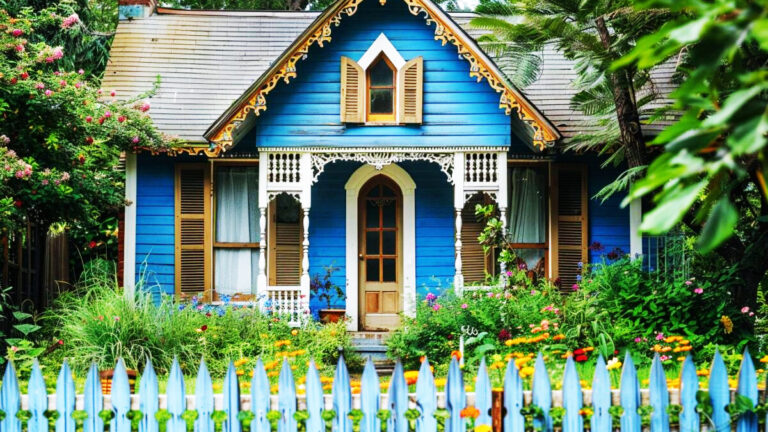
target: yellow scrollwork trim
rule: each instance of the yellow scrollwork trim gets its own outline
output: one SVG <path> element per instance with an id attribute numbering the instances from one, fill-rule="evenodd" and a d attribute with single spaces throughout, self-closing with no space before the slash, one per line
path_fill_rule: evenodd
<path id="1" fill-rule="evenodd" d="M 424 15 L 427 25 L 435 24 L 435 39 L 445 45 L 449 43 L 457 47 L 458 54 L 470 63 L 470 77 L 476 78 L 479 83 L 485 78 L 488 83 L 500 96 L 499 108 L 503 109 L 508 116 L 515 112 L 520 119 L 532 127 L 534 131 L 533 143 L 543 151 L 548 143 L 554 142 L 557 138 L 553 131 L 534 114 L 528 103 L 522 103 L 517 94 L 512 90 L 465 45 L 460 37 L 456 34 L 426 7 L 421 0 L 404 0 L 410 13 L 415 16 Z M 296 78 L 296 63 L 306 56 L 311 46 L 317 43 L 321 48 L 325 42 L 331 42 L 331 26 L 339 26 L 343 15 L 350 16 L 355 14 L 359 5 L 364 0 L 350 0 L 323 23 L 284 60 L 277 71 L 252 95 L 214 136 L 211 141 L 216 144 L 215 150 L 217 155 L 220 151 L 225 151 L 232 146 L 235 129 L 245 120 L 248 113 L 252 112 L 257 116 L 267 109 L 266 96 L 281 80 L 288 84 L 292 78 Z"/>

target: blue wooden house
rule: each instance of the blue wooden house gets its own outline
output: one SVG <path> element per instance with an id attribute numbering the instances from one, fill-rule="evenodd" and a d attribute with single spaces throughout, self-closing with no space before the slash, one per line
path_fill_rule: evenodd
<path id="1" fill-rule="evenodd" d="M 158 75 L 162 81 L 149 101 L 152 118 L 162 131 L 181 137 L 188 145 L 165 155 L 140 152 L 128 156 L 124 239 L 124 285 L 131 290 L 139 284 L 176 296 L 202 294 L 207 301 L 259 301 L 298 320 L 307 310 L 323 307 L 310 294 L 311 279 L 335 266 L 332 281 L 345 288 L 346 296 L 332 305 L 347 310 L 350 330 L 392 329 L 402 312 L 411 313 L 420 295 L 482 283 L 499 269 L 476 241 L 482 226 L 473 213 L 477 203 L 495 203 L 521 265 L 570 289 L 584 263 L 597 259 L 598 249 L 640 253 L 641 241 L 635 234 L 640 207 L 621 208 L 619 196 L 602 203 L 591 198 L 621 170 L 602 167 L 596 154 L 563 154 L 560 142 L 590 127 L 569 106 L 573 66 L 552 50 L 544 52 L 544 70 L 539 80 L 524 93 L 510 84 L 504 74 L 468 33 L 469 13 L 448 14 L 429 0 L 340 0 L 323 12 L 267 12 L 191 11 L 156 8 L 153 0 L 120 0 L 121 17 L 102 87 L 130 97 L 151 89 Z"/>

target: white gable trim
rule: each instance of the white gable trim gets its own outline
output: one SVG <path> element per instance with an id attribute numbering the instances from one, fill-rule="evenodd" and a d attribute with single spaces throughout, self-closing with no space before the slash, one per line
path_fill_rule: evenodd
<path id="1" fill-rule="evenodd" d="M 369 48 L 357 62 L 360 67 L 365 71 L 377 57 L 383 52 L 396 68 L 397 71 L 404 66 L 406 62 L 389 40 L 384 33 L 381 33 Z"/>
<path id="2" fill-rule="evenodd" d="M 403 225 L 402 230 L 403 254 L 401 262 L 403 274 L 402 296 L 403 300 L 402 310 L 408 315 L 414 315 L 416 302 L 415 271 L 415 183 L 409 174 L 402 168 L 395 164 L 390 164 L 378 169 L 371 165 L 364 165 L 356 170 L 350 177 L 345 186 L 346 193 L 346 315 L 350 318 L 347 325 L 349 331 L 359 331 L 359 321 L 358 228 L 358 199 L 360 190 L 368 180 L 380 174 L 385 175 L 390 178 L 400 187 L 403 198 Z"/>

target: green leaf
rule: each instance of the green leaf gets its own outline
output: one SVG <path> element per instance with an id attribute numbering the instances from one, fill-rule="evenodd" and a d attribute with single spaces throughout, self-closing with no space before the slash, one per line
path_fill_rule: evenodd
<path id="1" fill-rule="evenodd" d="M 763 50 L 768 51 L 768 18 L 763 18 L 754 22 L 752 29 L 752 34 L 758 42 Z"/>
<path id="2" fill-rule="evenodd" d="M 22 321 L 28 318 L 32 318 L 32 315 L 28 313 L 19 311 L 14 311 L 13 313 L 14 319 L 18 321 Z"/>
<path id="3" fill-rule="evenodd" d="M 41 327 L 37 325 L 31 324 L 18 324 L 13 326 L 14 328 L 20 332 L 25 336 L 27 336 L 32 333 L 40 329 Z"/>
<path id="4" fill-rule="evenodd" d="M 766 87 L 765 83 L 764 85 L 757 85 L 744 89 L 733 92 L 724 102 L 722 108 L 714 114 L 703 121 L 702 126 L 706 128 L 713 127 L 719 128 L 728 123 L 735 114 L 748 102 L 753 98 L 759 95 Z"/>
<path id="5" fill-rule="evenodd" d="M 678 224 L 684 214 L 697 198 L 700 192 L 704 189 L 707 184 L 706 179 L 686 186 L 676 185 L 673 190 L 666 191 L 660 204 L 644 217 L 640 227 L 640 231 L 652 234 L 660 234 L 668 231 Z"/>
<path id="6" fill-rule="evenodd" d="M 713 208 L 698 240 L 697 244 L 702 253 L 708 253 L 733 234 L 736 225 L 738 221 L 738 212 L 727 197 L 723 197 Z"/>
<path id="7" fill-rule="evenodd" d="M 728 137 L 727 142 L 734 155 L 738 155 L 751 153 L 755 153 L 767 145 L 768 139 L 768 115 L 763 114 L 743 122 L 735 128 L 732 134 Z"/>

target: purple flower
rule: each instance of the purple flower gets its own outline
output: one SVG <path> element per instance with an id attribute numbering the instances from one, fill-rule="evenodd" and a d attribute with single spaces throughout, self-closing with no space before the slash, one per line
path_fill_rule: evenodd
<path id="1" fill-rule="evenodd" d="M 579 285 L 577 284 L 573 284 L 572 286 L 572 290 L 574 291 L 578 291 L 579 289 Z"/>
<path id="2" fill-rule="evenodd" d="M 656 340 L 660 340 L 659 341 L 664 339 L 664 337 L 663 333 L 659 332 L 656 336 Z"/>
<path id="3" fill-rule="evenodd" d="M 436 295 L 432 293 L 428 293 L 425 298 L 426 298 L 427 301 L 434 301 L 437 297 Z"/>
<path id="4" fill-rule="evenodd" d="M 469 306 L 465 303 L 464 302 L 461 306 L 461 309 L 467 309 L 468 307 Z"/>

